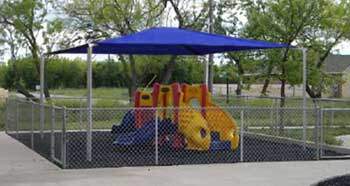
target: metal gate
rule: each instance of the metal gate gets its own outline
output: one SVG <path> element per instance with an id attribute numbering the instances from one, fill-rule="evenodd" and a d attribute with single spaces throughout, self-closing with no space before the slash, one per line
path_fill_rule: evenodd
<path id="1" fill-rule="evenodd" d="M 320 123 L 320 143 L 321 141 L 320 150 L 320 157 L 323 159 L 333 159 L 346 158 L 350 158 L 350 108 L 321 108 Z"/>

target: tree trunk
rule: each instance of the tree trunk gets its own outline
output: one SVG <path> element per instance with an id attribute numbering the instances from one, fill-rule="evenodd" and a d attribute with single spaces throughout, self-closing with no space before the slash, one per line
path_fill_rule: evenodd
<path id="1" fill-rule="evenodd" d="M 261 92 L 261 96 L 267 96 L 267 89 L 269 85 L 270 81 L 270 77 L 269 77 L 265 79 L 264 82 L 263 87 Z"/>
<path id="2" fill-rule="evenodd" d="M 261 93 L 262 96 L 266 96 L 267 95 L 267 91 L 270 81 L 272 71 L 273 67 L 273 65 L 271 61 L 268 63 L 268 65 L 267 76 L 265 80 L 264 79 L 264 83 Z"/>
<path id="3" fill-rule="evenodd" d="M 50 100 L 50 94 L 48 85 L 47 78 L 46 78 L 48 74 L 47 71 L 48 62 L 45 57 L 45 61 L 44 64 L 45 62 L 44 75 L 44 95 L 47 100 Z"/>
<path id="4" fill-rule="evenodd" d="M 312 90 L 312 89 L 307 83 L 306 90 L 308 94 L 311 98 L 321 98 L 322 94 L 321 95 L 321 91 L 316 91 Z"/>
<path id="5" fill-rule="evenodd" d="M 40 102 L 38 101 L 40 100 L 33 95 L 26 89 L 22 86 L 18 84 L 17 83 L 16 88 L 17 92 L 23 95 L 28 99 L 36 102 Z"/>
<path id="6" fill-rule="evenodd" d="M 238 75 L 239 77 L 236 90 L 236 95 L 239 96 L 241 95 L 242 91 L 242 86 L 244 71 L 243 67 L 240 60 L 238 58 L 234 58 L 233 56 L 231 57 L 235 60 L 238 71 Z"/>
<path id="7" fill-rule="evenodd" d="M 171 78 L 173 72 L 175 68 L 175 64 L 177 56 L 173 55 L 168 62 L 164 69 L 164 73 L 163 78 L 161 82 L 164 84 L 168 84 Z"/>
<path id="8" fill-rule="evenodd" d="M 12 62 L 11 62 L 13 67 L 14 73 L 14 78 L 13 76 L 14 81 L 14 85 L 17 92 L 23 95 L 28 99 L 35 101 L 37 101 L 39 100 L 21 85 L 20 84 L 20 79 L 18 73 L 17 67 L 15 63 L 16 63 L 16 59 L 15 56 L 12 56 Z"/>
<path id="9" fill-rule="evenodd" d="M 236 91 L 235 91 L 237 96 L 241 96 L 242 90 L 242 86 L 240 78 L 238 82 L 237 81 L 237 86 Z"/>
<path id="10" fill-rule="evenodd" d="M 284 107 L 285 105 L 285 95 L 286 97 L 285 92 L 285 88 L 286 80 L 284 79 L 281 80 L 281 85 L 280 96 L 281 98 L 280 107 Z"/>
<path id="11" fill-rule="evenodd" d="M 120 60 L 122 64 L 124 74 L 123 72 L 123 75 L 126 82 L 126 85 L 128 89 L 129 103 L 132 103 L 133 99 L 132 92 L 131 84 L 131 80 L 130 73 L 128 73 L 129 71 L 128 65 L 124 57 L 125 56 L 119 55 Z"/>

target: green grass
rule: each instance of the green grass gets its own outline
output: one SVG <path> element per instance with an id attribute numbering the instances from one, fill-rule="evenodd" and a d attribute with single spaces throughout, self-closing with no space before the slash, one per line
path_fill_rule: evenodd
<path id="1" fill-rule="evenodd" d="M 124 107 L 131 105 L 128 102 L 129 98 L 128 96 L 128 92 L 126 88 L 93 88 L 93 107 L 98 108 Z M 58 89 L 50 90 L 51 95 L 60 95 L 67 96 L 67 98 L 56 98 L 51 101 L 54 105 L 63 107 L 64 106 L 68 108 L 79 108 L 86 107 L 86 100 L 85 98 L 87 93 L 85 89 L 72 89 L 66 88 L 68 89 Z"/>
<path id="2" fill-rule="evenodd" d="M 104 97 L 120 99 L 128 99 L 128 90 L 125 88 L 94 88 L 93 91 L 93 98 L 99 98 Z M 50 93 L 53 94 L 69 96 L 78 97 L 83 97 L 87 95 L 87 90 L 84 88 L 80 89 L 70 88 L 66 88 L 64 89 L 56 89 L 50 90 Z"/>
<path id="3" fill-rule="evenodd" d="M 343 143 L 342 142 L 335 138 L 338 136 L 343 135 L 350 135 L 350 129 L 348 128 L 324 128 L 323 131 L 323 136 L 325 144 L 332 145 L 340 145 Z M 249 131 L 253 132 L 270 135 L 272 135 L 290 138 L 300 140 L 302 140 L 303 130 L 301 129 L 285 129 L 279 134 L 278 135 L 276 130 L 266 129 L 254 129 Z M 307 129 L 307 140 L 310 141 L 314 141 L 315 139 L 314 129 Z"/>

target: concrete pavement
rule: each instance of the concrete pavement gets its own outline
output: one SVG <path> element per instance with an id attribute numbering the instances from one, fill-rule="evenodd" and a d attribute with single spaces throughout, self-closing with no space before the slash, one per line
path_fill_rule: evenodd
<path id="1" fill-rule="evenodd" d="M 262 186 L 287 185 L 309 185 L 323 179 L 328 177 L 350 173 L 350 160 L 325 161 L 279 162 L 245 163 L 227 164 L 177 166 L 152 167 L 113 168 L 97 169 L 62 170 L 15 140 L 3 133 L 0 133 L 0 186 L 33 186 L 42 185 L 46 186 L 57 185 L 69 186 L 112 185 L 116 185 L 120 186 L 127 185 L 137 186 L 141 185 L 152 186 L 181 186 L 179 185 L 192 186 L 196 185 L 205 186 L 240 185 L 258 185 Z"/>

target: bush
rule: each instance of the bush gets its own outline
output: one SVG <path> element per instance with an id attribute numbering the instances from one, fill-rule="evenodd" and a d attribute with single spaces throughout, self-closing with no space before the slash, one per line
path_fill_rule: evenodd
<path id="1" fill-rule="evenodd" d="M 48 58 L 45 66 L 46 70 L 45 78 L 49 89 L 76 88 L 82 88 L 86 87 L 86 61 L 79 59 L 56 58 Z M 22 58 L 15 61 L 9 61 L 7 65 L 0 66 L 0 86 L 9 89 L 15 89 L 17 84 L 20 84 L 27 89 L 34 90 L 36 85 L 39 85 L 39 76 L 36 65 L 39 63 L 28 57 L 26 58 Z M 130 68 L 128 63 L 124 63 L 121 61 L 110 61 L 93 62 L 93 88 L 104 87 L 127 87 L 130 82 Z M 167 56 L 135 56 L 138 87 L 144 87 L 155 77 L 157 78 L 152 82 L 160 82 L 165 74 L 167 63 L 171 57 Z M 176 60 L 175 67 L 171 78 L 170 83 L 174 82 L 187 83 L 193 84 L 202 82 L 203 70 L 201 61 L 196 57 L 182 57 L 178 56 Z M 215 67 L 216 71 L 220 67 Z"/>

